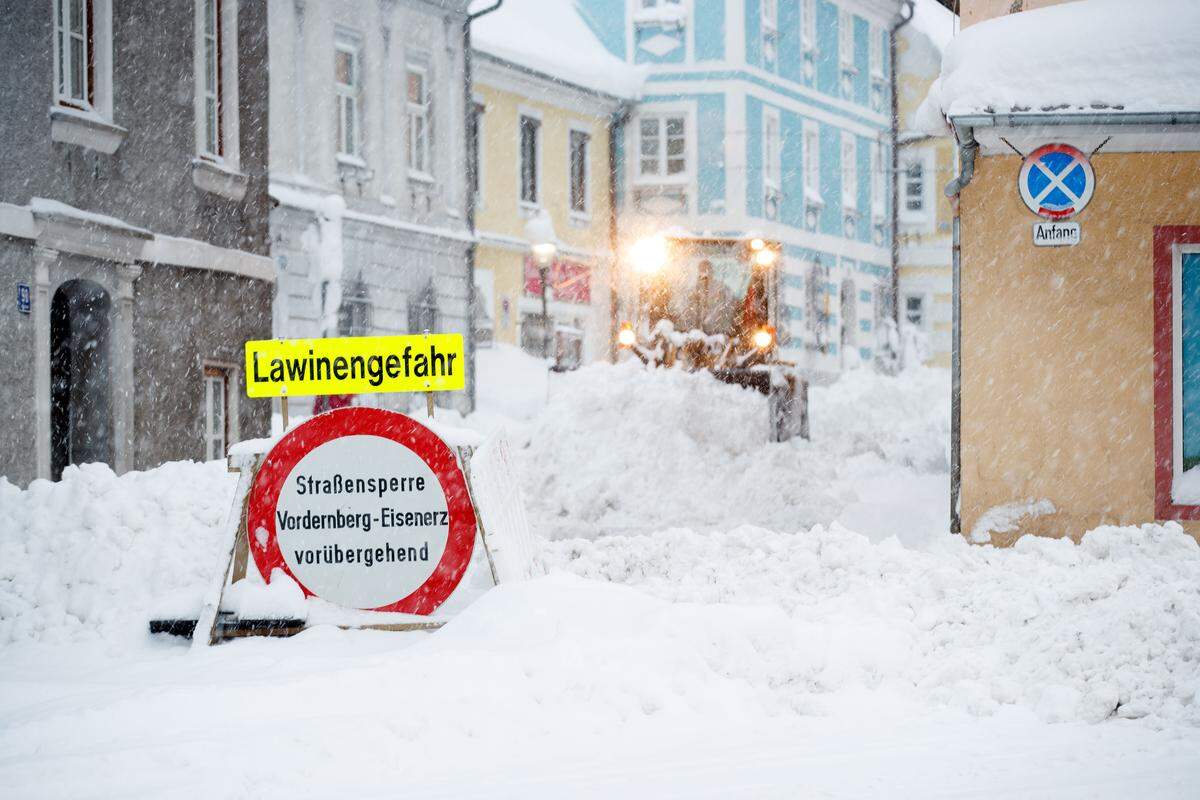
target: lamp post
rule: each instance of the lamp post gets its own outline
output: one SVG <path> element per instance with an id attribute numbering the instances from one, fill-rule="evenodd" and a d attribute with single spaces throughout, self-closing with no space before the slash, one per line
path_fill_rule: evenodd
<path id="1" fill-rule="evenodd" d="M 545 359 L 550 356 L 552 335 L 548 305 L 549 297 L 550 270 L 557 253 L 556 237 L 551 218 L 546 210 L 542 209 L 526 223 L 526 234 L 531 243 L 531 249 L 534 261 L 538 269 L 542 306 L 542 355 Z"/>

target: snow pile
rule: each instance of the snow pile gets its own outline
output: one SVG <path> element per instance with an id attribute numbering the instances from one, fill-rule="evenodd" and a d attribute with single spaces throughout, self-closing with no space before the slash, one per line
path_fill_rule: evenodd
<path id="1" fill-rule="evenodd" d="M 144 637 L 146 621 L 154 614 L 172 613 L 176 605 L 194 601 L 211 581 L 222 549 L 220 532 L 236 485 L 236 476 L 228 473 L 223 462 L 172 462 L 146 472 L 132 472 L 118 477 L 103 463 L 67 467 L 60 482 L 35 481 L 23 492 L 0 477 L 0 645 L 23 640 L 58 642 L 92 638 Z"/>
<path id="2" fill-rule="evenodd" d="M 852 458 L 867 456 L 885 465 L 927 473 L 947 470 L 948 388 L 944 372 L 919 369 L 899 380 L 866 369 L 852 372 L 833 386 L 811 390 L 811 442 L 768 443 L 767 399 L 759 393 L 718 382 L 706 373 L 646 369 L 632 360 L 617 365 L 597 364 L 562 377 L 517 458 L 526 475 L 525 492 L 535 533 L 552 538 L 649 531 L 680 526 L 704 530 L 725 529 L 744 522 L 790 533 L 834 518 L 856 494 L 838 483 Z"/>
<path id="3" fill-rule="evenodd" d="M 1200 4 L 1190 0 L 1084 0 L 999 17 L 965 28 L 946 49 L 941 73 L 918 113 L 919 126 L 932 133 L 944 130 L 944 118 L 976 113 L 1126 111 L 1200 111 L 1200 48 L 1195 47 L 1200 28 Z"/>
<path id="4" fill-rule="evenodd" d="M 719 617 L 744 604 L 765 609 L 751 624 L 762 642 L 750 655 L 768 686 L 787 686 L 818 694 L 854 686 L 913 693 L 920 699 L 987 716 L 1012 703 L 1034 709 L 1044 721 L 1098 721 L 1114 716 L 1200 723 L 1200 547 L 1174 523 L 1095 529 L 1077 546 L 1068 541 L 1025 536 L 1012 549 L 977 548 L 949 535 L 923 551 L 902 548 L 895 540 L 878 545 L 837 525 L 790 536 L 747 526 L 710 536 L 677 529 L 648 536 L 563 541 L 551 544 L 543 557 L 548 566 L 594 579 L 622 583 L 677 603 L 702 603 Z M 743 646 L 713 638 L 713 648 Z"/>
<path id="5" fill-rule="evenodd" d="M 625 99 L 637 99 L 646 71 L 626 63 L 608 51 L 580 15 L 572 0 L 506 0 L 500 8 L 479 18 L 471 24 L 472 47 L 485 53 L 572 84 Z M 484 8 L 492 3 L 476 3 Z"/>

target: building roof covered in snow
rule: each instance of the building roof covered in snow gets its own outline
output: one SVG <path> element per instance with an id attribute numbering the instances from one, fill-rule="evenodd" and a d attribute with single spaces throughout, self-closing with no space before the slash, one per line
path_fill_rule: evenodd
<path id="1" fill-rule="evenodd" d="M 1200 111 L 1200 3 L 1190 0 L 1081 0 L 1076 2 L 1002 16 L 963 29 L 946 48 L 940 77 L 933 85 L 918 115 L 918 125 L 930 132 L 944 128 L 945 119 L 975 114 L 1127 112 Z"/>
<path id="2" fill-rule="evenodd" d="M 575 7 L 573 0 L 505 0 L 499 9 L 476 20 L 471 27 L 472 45 L 474 49 L 520 66 L 590 90 L 626 99 L 634 99 L 639 95 L 645 70 L 628 64 L 608 51 Z M 491 4 L 478 1 L 471 5 L 474 12 Z"/>
<path id="3" fill-rule="evenodd" d="M 958 19 L 956 15 L 936 0 L 917 0 L 914 4 L 914 14 L 911 23 L 912 29 L 928 38 L 933 45 L 943 54 L 952 39 L 958 32 Z"/>

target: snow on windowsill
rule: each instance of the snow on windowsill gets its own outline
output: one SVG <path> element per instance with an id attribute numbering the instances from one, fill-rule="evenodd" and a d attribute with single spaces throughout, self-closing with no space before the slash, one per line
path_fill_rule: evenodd
<path id="1" fill-rule="evenodd" d="M 1177 475 L 1173 478 L 1172 493 L 1172 500 L 1175 504 L 1184 505 L 1200 505 L 1200 466 L 1195 466 Z"/>
<path id="2" fill-rule="evenodd" d="M 408 176 L 409 181 L 412 182 L 430 185 L 435 182 L 434 176 L 430 173 L 418 171 L 409 171 Z"/>
<path id="3" fill-rule="evenodd" d="M 81 146 L 108 155 L 115 153 L 125 139 L 128 133 L 126 129 L 107 120 L 93 110 L 78 109 L 59 105 L 52 105 L 49 109 L 49 116 L 51 120 L 51 139 L 61 143 Z"/>
<path id="4" fill-rule="evenodd" d="M 341 153 L 337 153 L 336 159 L 338 166 L 359 170 L 366 170 L 368 165 L 366 161 L 360 157 Z"/>
<path id="5" fill-rule="evenodd" d="M 222 162 L 201 156 L 195 156 L 191 161 L 192 181 L 197 188 L 238 202 L 244 198 L 249 178 L 243 173 Z"/>
<path id="6" fill-rule="evenodd" d="M 687 23 L 688 15 L 682 3 L 673 4 L 665 3 L 659 6 L 639 9 L 631 17 L 635 25 L 658 25 L 666 27 L 682 27 Z"/>

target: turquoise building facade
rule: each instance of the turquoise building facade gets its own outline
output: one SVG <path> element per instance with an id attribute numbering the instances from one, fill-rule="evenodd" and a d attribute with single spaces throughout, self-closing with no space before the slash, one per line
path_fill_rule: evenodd
<path id="1" fill-rule="evenodd" d="M 697 235 L 766 236 L 784 244 L 782 304 L 787 328 L 779 332 L 784 356 L 820 377 L 874 359 L 885 342 L 891 317 L 891 110 L 888 38 L 903 5 L 900 0 L 575 0 L 579 12 L 611 53 L 646 70 L 645 91 L 618 135 L 618 232 L 623 241 L 682 229 Z"/>

